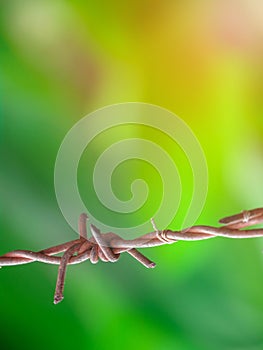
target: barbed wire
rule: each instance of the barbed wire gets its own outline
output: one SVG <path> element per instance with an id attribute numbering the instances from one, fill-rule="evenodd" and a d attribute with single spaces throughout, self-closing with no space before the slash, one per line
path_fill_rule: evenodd
<path id="1" fill-rule="evenodd" d="M 87 214 L 81 214 L 79 220 L 79 238 L 62 244 L 58 245 L 36 252 L 28 250 L 15 250 L 0 256 L 0 267 L 6 266 L 26 264 L 38 261 L 43 263 L 59 265 L 59 269 L 54 298 L 55 305 L 63 299 L 66 269 L 68 265 L 77 264 L 89 260 L 92 264 L 96 264 L 100 260 L 104 262 L 116 262 L 122 253 L 126 252 L 147 268 L 153 268 L 157 265 L 136 249 L 139 248 L 153 247 L 167 244 L 171 244 L 181 240 L 186 241 L 192 241 L 208 239 L 217 237 L 236 238 L 242 239 L 249 238 L 263 237 L 263 228 L 255 228 L 244 230 L 244 228 L 263 223 L 263 208 L 258 208 L 223 218 L 219 222 L 224 226 L 218 227 L 206 226 L 202 225 L 190 227 L 181 231 L 163 230 L 159 231 L 156 227 L 153 219 L 151 219 L 154 231 L 131 240 L 125 240 L 116 234 L 111 232 L 102 234 L 98 228 L 91 224 L 90 229 L 92 234 L 91 238 L 87 238 Z M 60 253 L 64 254 L 61 256 L 55 256 Z"/>

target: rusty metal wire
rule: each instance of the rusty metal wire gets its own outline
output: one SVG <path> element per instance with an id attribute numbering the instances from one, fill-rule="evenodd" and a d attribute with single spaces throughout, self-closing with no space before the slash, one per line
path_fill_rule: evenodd
<path id="1" fill-rule="evenodd" d="M 263 228 L 243 229 L 251 226 L 263 223 L 263 208 L 258 208 L 252 210 L 224 218 L 219 221 L 223 226 L 219 227 L 203 226 L 194 226 L 180 231 L 164 230 L 160 231 L 156 229 L 154 221 L 152 220 L 154 231 L 132 240 L 125 240 L 114 233 L 107 233 L 103 234 L 94 225 L 90 225 L 92 237 L 88 239 L 86 226 L 87 214 L 81 214 L 79 220 L 79 238 L 71 241 L 36 252 L 25 250 L 15 250 L 0 256 L 0 267 L 5 266 L 18 265 L 30 263 L 37 261 L 40 262 L 59 265 L 58 275 L 54 299 L 55 304 L 59 303 L 63 298 L 63 294 L 66 270 L 68 265 L 81 263 L 89 259 L 92 264 L 96 264 L 100 260 L 106 262 L 116 262 L 120 257 L 121 253 L 127 252 L 129 254 L 147 268 L 153 268 L 157 265 L 136 249 L 174 243 L 181 240 L 190 241 L 208 239 L 216 237 L 237 238 L 241 239 L 246 238 L 250 238 L 263 237 Z M 55 256 L 60 253 L 64 254 L 61 256 Z"/>

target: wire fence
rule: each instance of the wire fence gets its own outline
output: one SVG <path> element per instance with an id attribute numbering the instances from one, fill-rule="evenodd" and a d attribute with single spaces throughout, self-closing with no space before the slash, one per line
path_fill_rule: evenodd
<path id="1" fill-rule="evenodd" d="M 186 241 L 191 241 L 209 239 L 217 237 L 222 237 L 239 239 L 250 238 L 263 237 L 263 228 L 256 228 L 244 229 L 255 225 L 263 223 L 263 208 L 257 208 L 224 218 L 218 221 L 223 225 L 220 227 L 216 227 L 201 225 L 188 228 L 181 231 L 163 230 L 159 231 L 156 227 L 153 219 L 151 219 L 154 231 L 143 235 L 135 239 L 130 240 L 126 240 L 114 233 L 106 233 L 102 234 L 98 228 L 91 224 L 90 229 L 92 235 L 89 239 L 87 236 L 87 214 L 81 214 L 79 220 L 79 238 L 65 243 L 36 252 L 25 250 L 15 250 L 0 256 L 0 267 L 5 266 L 18 265 L 31 263 L 36 261 L 51 264 L 55 264 L 59 265 L 59 269 L 58 274 L 54 299 L 55 304 L 59 303 L 63 298 L 66 269 L 68 265 L 81 263 L 89 259 L 92 264 L 96 264 L 100 260 L 106 262 L 116 262 L 122 253 L 127 253 L 148 268 L 153 268 L 157 265 L 140 252 L 138 248 L 154 247 L 166 244 L 171 244 L 181 240 Z"/>

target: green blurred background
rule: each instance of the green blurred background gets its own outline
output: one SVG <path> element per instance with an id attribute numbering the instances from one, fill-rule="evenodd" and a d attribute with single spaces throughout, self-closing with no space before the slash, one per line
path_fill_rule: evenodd
<path id="1" fill-rule="evenodd" d="M 1 77 L 3 102 L 1 112 L 2 165 L 1 170 L 2 203 L 1 254 L 14 249 L 28 249 L 37 250 L 76 238 L 75 234 L 67 224 L 59 210 L 54 192 L 53 173 L 57 151 L 67 131 L 86 114 L 109 104 L 131 101 L 147 102 L 167 108 L 182 118 L 193 130 L 204 149 L 209 169 L 209 187 L 207 201 L 198 223 L 215 225 L 220 217 L 263 205 L 263 5 L 260 0 L 132 1 L 90 1 L 13 0 L 1 2 Z M 65 300 L 55 307 L 52 303 L 57 267 L 38 263 L 1 269 L 0 284 L 1 310 L 1 349 L 89 348 L 94 349 L 122 348 L 131 349 L 263 349 L 263 239 L 231 240 L 219 239 L 190 243 L 182 242 L 144 251 L 157 265 L 155 270 L 147 270 L 125 255 L 115 264 L 100 263 L 93 267 L 89 262 L 69 268 L 66 281 Z M 117 195 L 125 197 L 125 187 Z"/>

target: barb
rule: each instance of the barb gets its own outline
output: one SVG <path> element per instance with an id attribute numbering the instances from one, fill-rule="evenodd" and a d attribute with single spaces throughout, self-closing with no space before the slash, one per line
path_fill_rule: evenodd
<path id="1" fill-rule="evenodd" d="M 87 236 L 86 222 L 88 218 L 86 214 L 81 214 L 79 220 L 79 239 L 74 240 L 36 252 L 25 250 L 15 250 L 0 256 L 0 267 L 5 266 L 18 265 L 31 263 L 36 261 L 51 264 L 59 265 L 58 275 L 54 299 L 55 304 L 59 303 L 63 298 L 66 269 L 68 265 L 77 264 L 89 260 L 92 264 L 96 264 L 100 260 L 106 262 L 115 262 L 119 260 L 121 253 L 126 252 L 147 268 L 153 268 L 157 265 L 136 249 L 139 248 L 153 247 L 173 243 L 181 240 L 188 241 L 203 240 L 217 237 L 236 238 L 240 239 L 249 238 L 263 237 L 263 228 L 243 229 L 251 226 L 263 223 L 263 208 L 258 208 L 248 211 L 243 211 L 242 213 L 226 217 L 218 221 L 224 225 L 220 227 L 202 226 L 195 226 L 179 231 L 166 230 L 158 231 L 153 219 L 151 219 L 154 231 L 132 240 L 125 240 L 114 233 L 109 233 L 101 234 L 100 230 L 93 225 L 90 225 L 92 236 L 89 240 Z M 56 256 L 62 252 L 62 256 Z"/>

